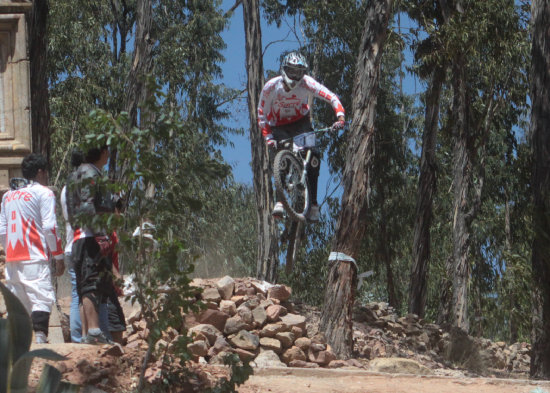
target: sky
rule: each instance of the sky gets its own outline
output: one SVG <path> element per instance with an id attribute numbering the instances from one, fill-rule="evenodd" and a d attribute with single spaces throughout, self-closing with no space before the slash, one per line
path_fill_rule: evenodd
<path id="1" fill-rule="evenodd" d="M 224 75 L 223 82 L 229 87 L 241 89 L 246 89 L 247 78 L 245 66 L 245 49 L 244 30 L 242 6 L 239 6 L 233 14 L 229 27 L 222 35 L 227 47 L 223 54 L 227 61 L 221 66 Z M 245 132 L 243 136 L 234 136 L 230 138 L 235 147 L 228 147 L 222 148 L 223 157 L 232 165 L 235 181 L 252 185 L 252 171 L 250 166 L 251 156 L 251 150 L 249 136 L 249 123 L 247 102 L 243 100 L 242 105 L 242 111 L 237 112 L 235 120 L 225 123 L 232 127 L 243 127 Z M 290 39 L 286 39 L 287 33 L 284 28 L 278 29 L 273 26 L 268 26 L 266 22 L 262 20 L 261 28 L 262 32 L 262 44 L 265 51 L 263 62 L 265 69 L 277 70 L 279 66 L 278 61 L 280 53 L 287 50 L 298 48 L 298 42 Z M 222 8 L 225 12 L 234 5 L 235 0 L 223 0 Z"/>
<path id="2" fill-rule="evenodd" d="M 234 12 L 227 30 L 221 35 L 228 47 L 222 52 L 226 60 L 222 65 L 223 83 L 232 88 L 245 89 L 247 76 L 245 67 L 244 30 L 242 6 L 239 6 Z M 242 109 L 236 112 L 233 120 L 225 123 L 230 127 L 244 128 L 244 136 L 231 136 L 230 140 L 234 146 L 221 147 L 222 153 L 225 159 L 233 168 L 233 174 L 236 181 L 247 184 L 252 185 L 251 154 L 250 142 L 248 137 L 249 131 L 249 123 L 247 102 L 243 100 L 241 104 Z M 264 70 L 279 70 L 279 57 L 282 52 L 299 48 L 299 43 L 295 37 L 289 33 L 290 29 L 283 23 L 280 29 L 273 25 L 269 25 L 262 19 L 261 26 L 264 55 L 263 62 Z M 319 180 L 318 192 L 320 204 L 324 199 L 326 195 L 335 191 L 335 195 L 339 195 L 338 180 L 330 177 L 326 161 L 323 158 Z M 410 77 L 406 77 L 404 88 L 407 93 L 416 93 L 420 86 Z M 234 5 L 235 0 L 223 0 L 222 8 L 225 12 Z M 313 105 L 326 105 L 326 109 L 332 112 L 332 107 L 322 102 L 316 101 Z M 402 26 L 410 21 L 401 21 Z M 411 58 L 410 54 L 405 57 Z M 326 86 L 332 90 L 331 86 Z"/>

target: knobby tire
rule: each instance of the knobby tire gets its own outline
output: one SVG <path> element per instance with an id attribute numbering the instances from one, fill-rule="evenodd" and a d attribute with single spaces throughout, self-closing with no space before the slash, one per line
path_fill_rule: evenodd
<path id="1" fill-rule="evenodd" d="M 308 208 L 309 200 L 308 194 L 307 181 L 303 184 L 299 182 L 302 172 L 302 163 L 289 150 L 280 150 L 275 157 L 273 166 L 274 170 L 274 174 L 275 186 L 278 199 L 283 205 L 289 217 L 294 221 L 306 222 L 305 214 Z"/>

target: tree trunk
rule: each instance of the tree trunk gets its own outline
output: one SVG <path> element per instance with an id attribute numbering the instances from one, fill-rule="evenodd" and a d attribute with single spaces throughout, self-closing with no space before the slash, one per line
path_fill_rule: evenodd
<path id="1" fill-rule="evenodd" d="M 475 305 L 474 316 L 475 314 L 474 336 L 479 338 L 484 336 L 483 321 L 483 308 L 482 310 L 483 302 L 483 295 L 480 290 L 478 285 L 478 288 L 473 290 L 477 293 L 475 293 Z"/>
<path id="2" fill-rule="evenodd" d="M 459 56 L 453 66 L 453 160 L 453 191 L 454 195 L 453 210 L 453 264 L 451 274 L 453 286 L 452 299 L 452 312 L 451 317 L 454 325 L 468 333 L 469 328 L 468 311 L 468 285 L 470 273 L 470 267 L 468 258 L 470 243 L 470 237 L 468 213 L 468 197 L 472 165 L 468 143 L 470 135 L 467 114 L 465 74 L 463 57 Z"/>
<path id="3" fill-rule="evenodd" d="M 532 137 L 533 156 L 532 179 L 532 185 L 534 197 L 533 220 L 534 238 L 532 252 L 532 268 L 534 284 L 533 293 L 532 346 L 530 373 L 532 378 L 543 379 L 550 379 L 550 244 L 549 240 L 550 234 L 550 133 L 548 127 L 550 116 L 550 76 L 548 72 L 550 65 L 550 6 L 546 0 L 533 0 L 532 5 L 533 36 L 532 51 L 531 80 L 531 96 L 532 106 L 530 130 Z"/>
<path id="4" fill-rule="evenodd" d="M 30 63 L 31 120 L 32 138 L 32 151 L 44 155 L 49 162 L 50 154 L 50 111 L 48 97 L 47 64 L 47 48 L 48 44 L 47 29 L 47 23 L 49 8 L 49 4 L 48 0 L 34 0 L 32 10 L 29 20 L 29 41 Z"/>
<path id="5" fill-rule="evenodd" d="M 152 52 L 153 46 L 153 41 L 151 36 L 152 18 L 152 4 L 151 0 L 138 0 L 136 8 L 136 31 L 132 67 L 129 74 L 126 89 L 126 96 L 125 109 L 129 114 L 131 121 L 133 125 L 138 125 L 137 115 L 139 107 L 147 96 L 146 76 L 151 73 L 153 66 Z"/>
<path id="6" fill-rule="evenodd" d="M 387 217 L 385 204 L 382 202 L 380 214 L 380 224 L 377 251 L 377 259 L 382 261 L 386 269 L 386 289 L 388 298 L 388 302 L 390 306 L 397 310 L 399 306 L 399 301 L 392 268 L 392 255 L 390 247 L 391 243 L 390 235 L 387 226 Z M 377 182 L 376 186 L 379 193 L 379 197 L 381 201 L 386 201 L 387 197 L 385 192 L 384 185 Z"/>
<path id="7" fill-rule="evenodd" d="M 510 336 L 509 341 L 513 343 L 517 342 L 519 337 L 519 333 L 518 329 L 519 323 L 516 311 L 518 307 L 515 291 L 511 291 L 509 297 L 509 308 L 510 312 L 509 319 L 509 328 Z M 512 255 L 512 242 L 510 210 L 510 199 L 506 190 L 505 195 L 506 199 L 505 204 L 505 248 L 508 255 Z M 513 280 L 513 275 L 509 273 L 511 269 L 507 269 L 506 276 L 510 276 L 509 277 L 508 281 Z"/>
<path id="8" fill-rule="evenodd" d="M 427 293 L 427 275 L 430 257 L 430 234 L 432 215 L 433 198 L 436 188 L 436 145 L 439 116 L 439 106 L 441 90 L 445 74 L 445 70 L 439 68 L 433 71 L 432 79 L 426 97 L 425 124 L 423 136 L 420 166 L 419 185 L 417 193 L 413 248 L 413 259 L 411 267 L 409 290 L 409 312 L 416 314 L 420 317 L 424 317 Z"/>
<path id="9" fill-rule="evenodd" d="M 445 328 L 449 328 L 451 324 L 450 309 L 451 311 L 452 284 L 451 280 L 452 274 L 453 258 L 451 254 L 446 258 L 445 265 L 445 271 L 448 273 L 443 277 L 442 277 L 439 289 L 439 302 L 436 323 L 445 327 Z"/>
<path id="10" fill-rule="evenodd" d="M 395 284 L 394 276 L 392 268 L 392 257 L 390 249 L 390 241 L 387 228 L 386 222 L 385 212 L 383 211 L 381 216 L 380 233 L 380 255 L 383 261 L 386 268 L 386 288 L 388 296 L 388 304 L 392 307 L 397 310 L 399 307 L 399 301 Z"/>
<path id="11" fill-rule="evenodd" d="M 373 158 L 373 144 L 376 97 L 379 79 L 379 69 L 383 46 L 385 42 L 393 0 L 374 0 L 369 3 L 356 66 L 356 71 L 353 89 L 352 118 L 346 164 L 343 176 L 344 190 L 342 196 L 342 205 L 333 245 L 334 251 L 329 259 L 331 263 L 323 311 L 320 324 L 335 354 L 341 358 L 350 358 L 353 348 L 352 325 L 352 311 L 357 283 L 357 268 L 354 260 L 357 256 L 366 228 L 366 211 L 368 202 L 370 165 Z"/>
<path id="12" fill-rule="evenodd" d="M 152 16 L 152 4 L 151 0 L 138 0 L 136 7 L 136 29 L 132 67 L 128 76 L 126 88 L 126 98 L 124 104 L 124 109 L 129 115 L 131 126 L 138 126 L 138 108 L 144 101 L 148 94 L 146 77 L 152 72 L 153 66 L 152 50 L 153 48 L 153 39 L 151 38 Z M 117 153 L 116 149 L 112 149 L 109 169 L 111 178 L 123 179 L 126 169 L 123 162 L 120 168 L 116 167 L 117 160 L 116 159 Z M 149 114 L 141 113 L 140 123 L 145 122 Z"/>
<path id="13" fill-rule="evenodd" d="M 245 33 L 246 64 L 248 80 L 247 84 L 248 98 L 248 105 L 250 117 L 250 137 L 252 157 L 253 182 L 256 199 L 257 213 L 257 231 L 258 241 L 257 278 L 274 283 L 277 279 L 278 249 L 276 227 L 271 216 L 274 200 L 273 189 L 271 183 L 271 171 L 267 149 L 258 126 L 257 117 L 258 100 L 264 82 L 260 20 L 259 0 L 245 0 L 242 2 Z"/>

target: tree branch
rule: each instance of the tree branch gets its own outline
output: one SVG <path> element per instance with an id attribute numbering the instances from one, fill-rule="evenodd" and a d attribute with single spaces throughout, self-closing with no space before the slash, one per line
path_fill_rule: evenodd
<path id="1" fill-rule="evenodd" d="M 215 105 L 216 108 L 220 108 L 219 107 L 224 105 L 225 104 L 233 101 L 237 99 L 242 98 L 242 94 L 246 92 L 248 90 L 246 89 L 242 89 L 235 95 L 227 99 L 216 104 Z"/>
<path id="2" fill-rule="evenodd" d="M 224 17 L 229 17 L 230 13 L 231 14 L 240 4 L 241 6 L 242 0 L 237 0 L 233 6 L 224 14 Z"/>

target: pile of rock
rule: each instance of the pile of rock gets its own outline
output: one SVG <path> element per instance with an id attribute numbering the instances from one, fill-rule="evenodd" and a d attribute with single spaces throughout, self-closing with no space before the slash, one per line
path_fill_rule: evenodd
<path id="1" fill-rule="evenodd" d="M 412 313 L 404 317 L 399 317 L 387 303 L 379 303 L 370 303 L 356 308 L 354 314 L 354 348 L 358 355 L 370 360 L 381 357 L 398 357 L 415 358 L 432 367 L 443 367 L 443 358 L 441 354 L 445 347 L 445 333 L 438 325 L 426 323 Z"/>
<path id="2" fill-rule="evenodd" d="M 530 357 L 531 345 L 524 342 L 519 342 L 508 346 L 505 342 L 498 342 L 494 343 L 487 339 L 479 339 L 479 342 L 483 351 L 487 354 L 487 361 L 493 368 L 506 371 L 513 373 L 528 374 L 530 369 Z"/>
<path id="3" fill-rule="evenodd" d="M 449 361 L 449 351 L 453 342 L 453 335 L 436 324 L 428 323 L 412 313 L 400 318 L 387 303 L 378 302 L 364 305 L 356 308 L 354 314 L 354 349 L 358 355 L 369 360 L 382 357 L 399 357 L 413 359 L 432 369 L 453 368 L 456 364 Z M 487 369 L 489 373 L 497 371 L 513 374 L 525 374 L 529 373 L 530 355 L 530 345 L 526 343 L 516 343 L 509 346 L 503 342 L 494 343 L 487 339 L 468 336 L 467 340 L 471 341 L 478 350 L 476 355 L 481 363 L 480 368 Z"/>
<path id="4" fill-rule="evenodd" d="M 295 313 L 294 306 L 289 300 L 292 290 L 284 285 L 274 285 L 252 279 L 234 279 L 227 276 L 217 281 L 195 280 L 192 285 L 203 287 L 202 300 L 207 306 L 206 310 L 190 319 L 189 333 L 194 341 L 187 347 L 198 361 L 219 364 L 226 353 L 236 353 L 241 360 L 245 360 L 258 367 L 327 367 L 362 366 L 360 362 L 337 360 L 322 334 L 317 333 L 308 337 L 306 326 L 306 317 Z"/>
<path id="5" fill-rule="evenodd" d="M 198 314 L 186 315 L 187 332 L 193 341 L 187 346 L 196 361 L 202 363 L 221 364 L 226 353 L 233 353 L 259 367 L 364 367 L 373 370 L 375 362 L 382 358 L 407 359 L 443 375 L 448 375 L 469 370 L 474 374 L 497 374 L 501 376 L 528 376 L 530 360 L 530 345 L 526 343 L 516 343 L 509 346 L 502 342 L 493 343 L 489 340 L 465 335 L 457 336 L 436 324 L 428 323 L 412 313 L 401 317 L 385 302 L 368 303 L 355 308 L 353 337 L 354 343 L 353 360 L 338 360 L 319 329 L 320 311 L 314 307 L 290 301 L 291 289 L 284 285 L 274 285 L 249 278 L 243 279 L 226 276 L 221 279 L 195 279 L 191 285 L 201 288 L 200 299 L 208 308 Z M 148 332 L 139 310 L 126 313 L 129 327 L 126 333 L 127 348 L 146 349 Z M 169 350 L 181 334 L 174 329 L 168 329 L 157 344 Z M 466 345 L 474 349 L 461 359 L 453 359 L 452 352 L 459 342 L 458 347 Z"/>

